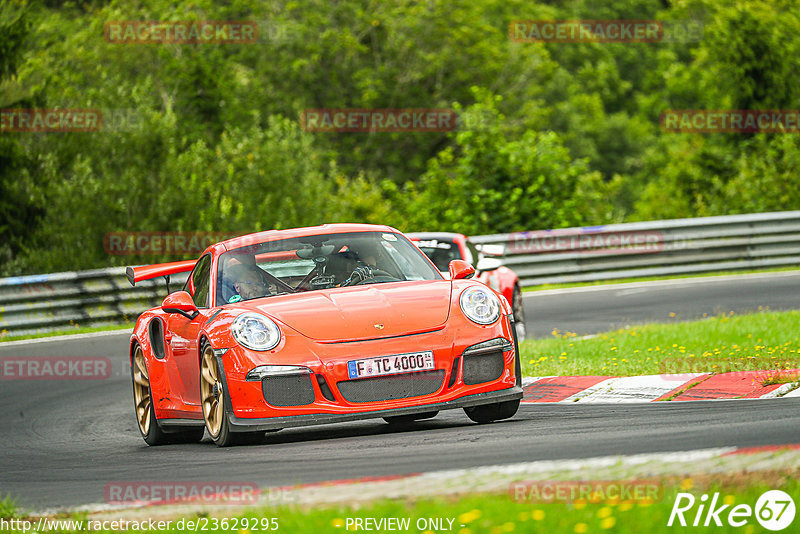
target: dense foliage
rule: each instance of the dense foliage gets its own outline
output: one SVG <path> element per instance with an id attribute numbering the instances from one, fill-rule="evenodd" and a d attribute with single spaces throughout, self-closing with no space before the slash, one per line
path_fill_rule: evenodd
<path id="1" fill-rule="evenodd" d="M 798 136 L 794 134 L 688 134 L 661 131 L 658 117 L 666 109 L 799 109 L 800 14 L 794 0 L 625 0 L 621 1 L 437 0 L 176 1 L 154 0 L 0 0 L 0 108 L 92 108 L 108 110 L 120 119 L 96 132 L 0 132 L 0 275 L 57 271 L 171 259 L 107 255 L 102 236 L 119 231 L 206 231 L 239 233 L 339 221 L 388 223 L 405 231 L 450 230 L 475 234 L 664 218 L 800 209 Z M 653 43 L 528 43 L 509 40 L 508 22 L 518 19 L 652 19 L 700 24 L 703 32 Z M 298 116 L 307 108 L 409 108 L 456 108 L 462 120 L 457 132 L 329 133 L 303 131 Z M 106 22 L 137 20 L 249 20 L 258 22 L 259 39 L 252 44 L 119 44 L 103 37 Z"/>

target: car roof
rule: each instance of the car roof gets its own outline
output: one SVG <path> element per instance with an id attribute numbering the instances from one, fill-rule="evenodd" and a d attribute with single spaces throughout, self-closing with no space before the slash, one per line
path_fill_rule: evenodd
<path id="1" fill-rule="evenodd" d="M 399 231 L 389 226 L 385 225 L 362 224 L 356 223 L 336 223 L 332 224 L 325 224 L 317 226 L 279 230 L 269 230 L 245 235 L 229 239 L 221 242 L 225 249 L 230 250 L 257 243 L 269 240 L 280 239 L 285 239 L 308 236 L 338 233 L 361 232 L 373 231 L 399 233 Z"/>
<path id="2" fill-rule="evenodd" d="M 410 239 L 415 240 L 435 239 L 444 240 L 454 240 L 458 238 L 466 239 L 465 235 L 459 233 L 445 232 L 415 232 L 406 234 Z"/>

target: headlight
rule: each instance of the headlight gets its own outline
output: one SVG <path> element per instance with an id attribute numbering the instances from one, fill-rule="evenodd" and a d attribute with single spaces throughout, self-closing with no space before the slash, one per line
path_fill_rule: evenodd
<path id="1" fill-rule="evenodd" d="M 460 306 L 465 315 L 474 322 L 479 324 L 486 325 L 493 323 L 500 317 L 500 304 L 497 298 L 486 288 L 472 286 L 463 291 L 460 297 Z"/>
<path id="2" fill-rule="evenodd" d="M 279 342 L 281 338 L 281 333 L 277 325 L 270 319 L 260 314 L 251 312 L 247 312 L 240 315 L 234 320 L 231 329 L 234 337 L 239 344 L 249 349 L 259 351 L 265 351 L 274 348 Z"/>

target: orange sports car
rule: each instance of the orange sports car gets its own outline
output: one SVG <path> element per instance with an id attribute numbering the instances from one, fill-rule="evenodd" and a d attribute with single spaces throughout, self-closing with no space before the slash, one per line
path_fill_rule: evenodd
<path id="1" fill-rule="evenodd" d="M 219 447 L 262 439 L 267 430 L 381 417 L 392 425 L 433 417 L 441 410 L 460 408 L 475 422 L 484 423 L 514 416 L 522 396 L 520 364 L 512 310 L 505 298 L 480 282 L 469 280 L 475 269 L 461 259 L 450 262 L 447 280 L 430 260 L 400 232 L 390 227 L 358 224 L 334 224 L 308 228 L 260 232 L 212 244 L 199 259 L 126 269 L 130 284 L 157 277 L 190 272 L 182 290 L 168 294 L 160 306 L 146 311 L 138 318 L 129 346 L 136 418 L 141 435 L 149 445 L 202 440 L 205 430 Z"/>

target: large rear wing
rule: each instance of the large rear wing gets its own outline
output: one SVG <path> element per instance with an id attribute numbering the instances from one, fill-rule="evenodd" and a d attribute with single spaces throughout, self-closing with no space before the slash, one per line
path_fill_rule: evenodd
<path id="1" fill-rule="evenodd" d="M 189 272 L 194 268 L 197 260 L 186 260 L 182 261 L 126 268 L 126 275 L 129 281 L 132 286 L 141 281 L 164 276 L 169 284 L 169 276 L 176 273 Z"/>

